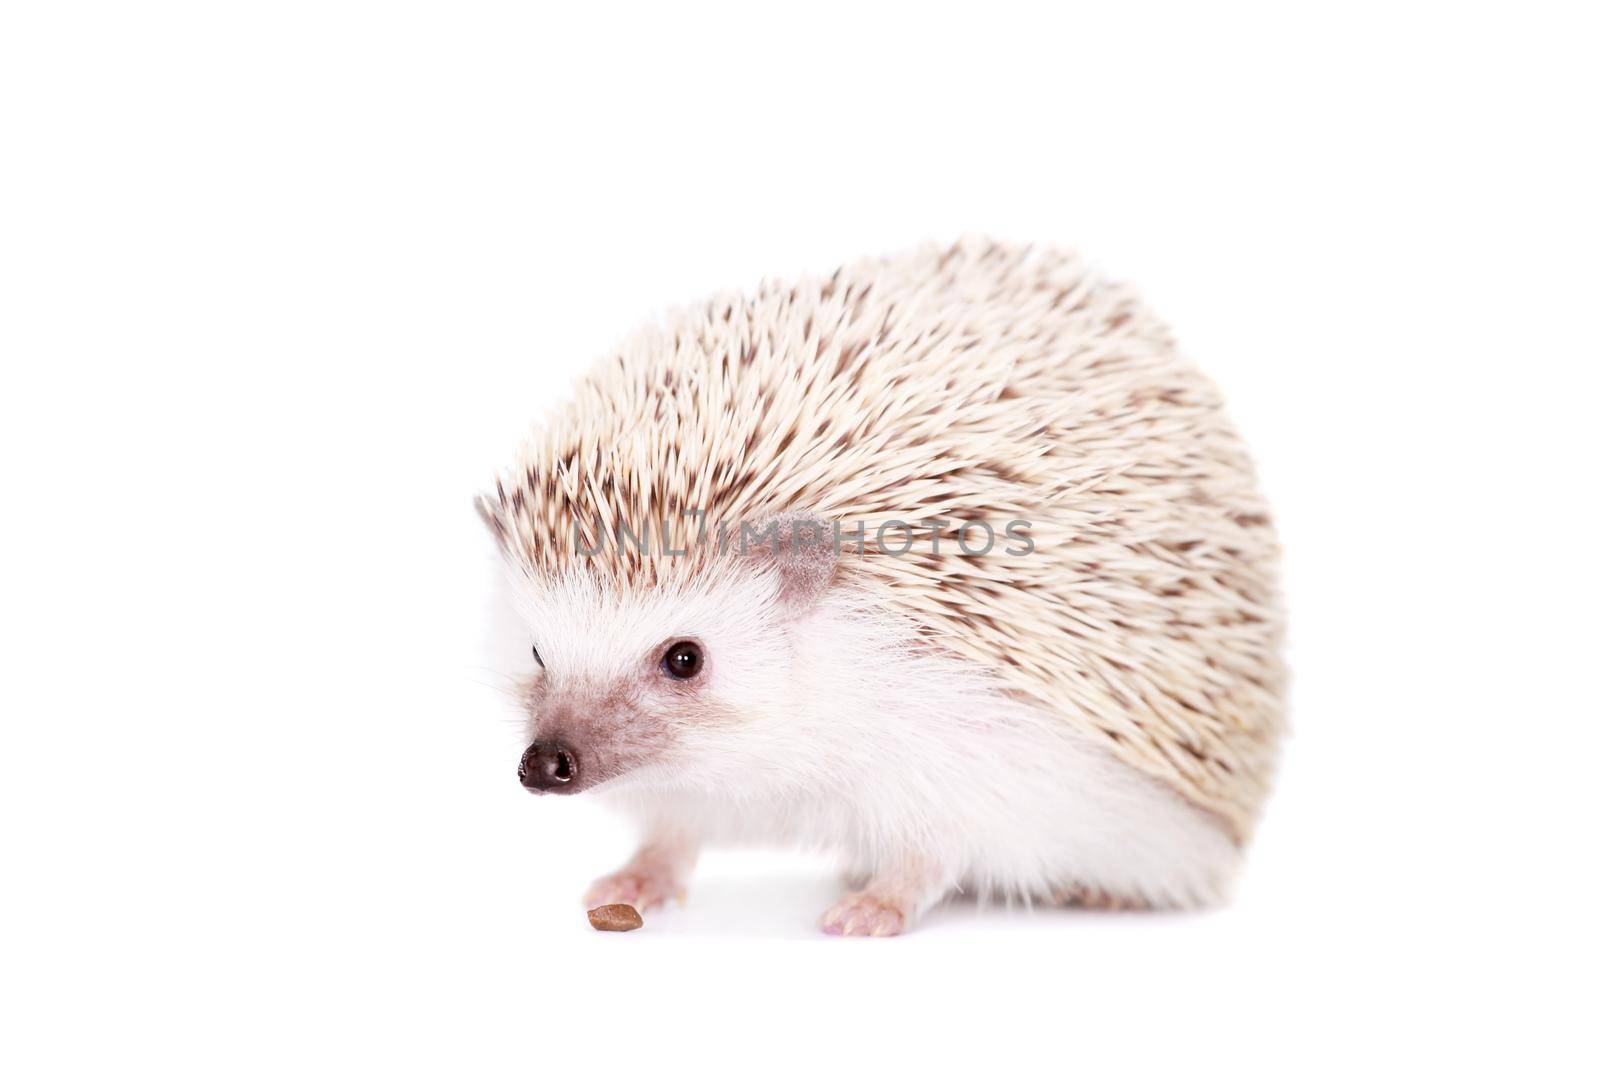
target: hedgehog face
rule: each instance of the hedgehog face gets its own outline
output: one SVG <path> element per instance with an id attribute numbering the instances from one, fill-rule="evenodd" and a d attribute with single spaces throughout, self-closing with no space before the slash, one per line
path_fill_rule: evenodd
<path id="1" fill-rule="evenodd" d="M 534 793 L 573 793 L 600 786 L 704 784 L 734 770 L 725 763 L 779 723 L 793 721 L 795 623 L 802 616 L 790 567 L 767 558 L 736 558 L 714 568 L 685 568 L 683 574 L 618 590 L 590 570 L 531 577 L 520 583 L 518 605 L 531 639 L 520 697 L 529 714 L 531 741 L 518 767 L 521 783 Z M 815 599 L 818 562 L 809 562 L 807 592 Z"/>

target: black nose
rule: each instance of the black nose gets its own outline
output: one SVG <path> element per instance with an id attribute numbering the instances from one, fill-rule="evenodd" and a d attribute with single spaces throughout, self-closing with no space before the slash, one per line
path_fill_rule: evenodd
<path id="1" fill-rule="evenodd" d="M 579 763 L 575 751 L 567 744 L 559 739 L 547 740 L 542 739 L 536 741 L 525 750 L 518 765 L 519 782 L 531 792 L 538 793 L 571 791 L 576 788 L 579 772 Z"/>

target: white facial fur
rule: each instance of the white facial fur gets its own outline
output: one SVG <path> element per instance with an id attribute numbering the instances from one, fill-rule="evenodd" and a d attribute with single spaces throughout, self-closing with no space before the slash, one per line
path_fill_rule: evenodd
<path id="1" fill-rule="evenodd" d="M 534 670 L 526 688 L 532 736 L 578 733 L 583 736 L 586 757 L 608 769 L 627 768 L 617 785 L 714 774 L 730 738 L 740 736 L 749 725 L 783 716 L 793 702 L 792 633 L 784 621 L 776 576 L 752 566 L 734 578 L 697 582 L 671 593 L 611 591 L 583 572 L 546 582 L 524 581 L 518 604 L 543 666 Z M 670 677 L 660 664 L 665 649 L 678 640 L 693 640 L 704 652 L 700 674 L 686 681 Z"/>

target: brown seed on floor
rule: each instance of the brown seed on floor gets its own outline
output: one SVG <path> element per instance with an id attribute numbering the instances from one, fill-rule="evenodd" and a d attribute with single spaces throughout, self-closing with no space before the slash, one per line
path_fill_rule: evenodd
<path id="1" fill-rule="evenodd" d="M 640 913 L 631 905 L 618 903 L 599 906 L 588 911 L 588 919 L 594 929 L 604 931 L 631 931 L 639 928 L 644 924 Z"/>

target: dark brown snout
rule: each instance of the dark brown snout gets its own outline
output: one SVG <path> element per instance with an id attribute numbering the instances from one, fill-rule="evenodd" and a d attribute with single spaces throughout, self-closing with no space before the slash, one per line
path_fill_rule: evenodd
<path id="1" fill-rule="evenodd" d="M 537 740 L 524 751 L 518 766 L 518 778 L 523 787 L 535 794 L 576 792 L 582 788 L 580 762 L 576 750 L 563 739 L 553 738 Z"/>

